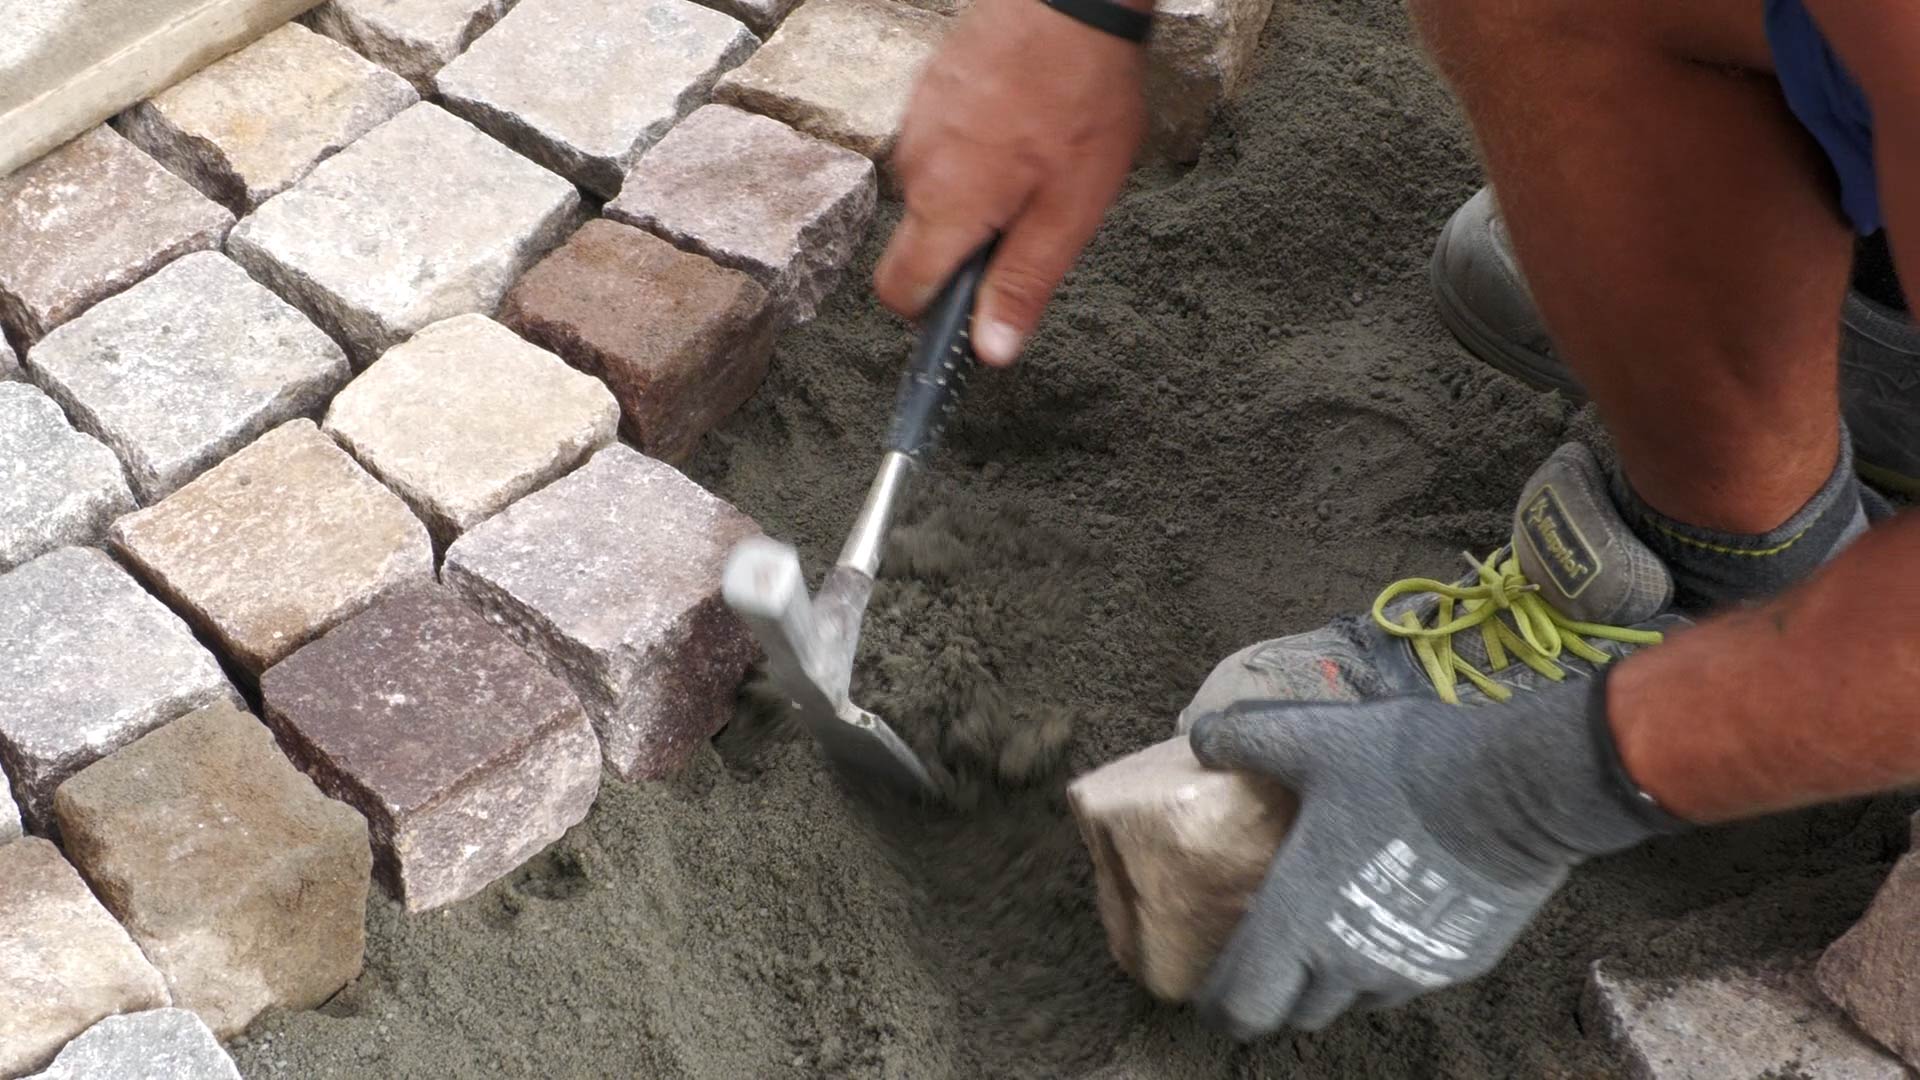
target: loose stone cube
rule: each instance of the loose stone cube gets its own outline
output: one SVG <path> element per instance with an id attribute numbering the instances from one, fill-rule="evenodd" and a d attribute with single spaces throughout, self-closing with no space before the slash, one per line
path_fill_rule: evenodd
<path id="1" fill-rule="evenodd" d="M 613 441 L 619 414 L 618 404 L 604 385 L 482 315 L 465 315 L 434 324 L 382 357 L 333 401 L 324 426 L 361 464 L 405 499 L 442 545 L 521 496 L 567 472 L 595 450 Z"/>
<path id="2" fill-rule="evenodd" d="M 23 834 L 22 824 L 9 780 L 4 767 L 0 767 L 0 844 L 18 838 Z"/>
<path id="3" fill-rule="evenodd" d="M 552 350 L 570 363 L 605 380 L 621 404 L 627 434 L 648 454 L 673 462 L 686 459 L 703 433 L 720 423 L 751 395 L 766 375 L 778 322 L 766 292 L 747 275 L 725 268 L 632 227 L 601 219 L 589 223 L 518 282 L 503 303 L 501 320 L 533 342 Z"/>
<path id="4" fill-rule="evenodd" d="M 133 496 L 111 449 L 72 428 L 58 405 L 37 388 L 18 382 L 0 382 L 0 573 L 61 545 L 88 543 L 98 538 L 112 520 L 135 507 Z"/>
<path id="5" fill-rule="evenodd" d="M 781 120 L 805 132 L 839 144 L 882 163 L 890 153 L 918 71 L 948 28 L 948 18 L 887 0 L 810 0 L 797 9 L 747 62 L 721 79 L 715 89 L 715 100 Z"/>
<path id="6" fill-rule="evenodd" d="M 300 307 L 346 346 L 360 367 L 429 323 L 458 314 L 492 312 L 505 290 L 526 267 L 565 237 L 580 218 L 580 197 L 572 186 L 432 104 L 417 104 L 323 163 L 291 189 L 269 200 L 234 230 L 227 251 L 248 270 Z"/>
<path id="7" fill-rule="evenodd" d="M 571 684 L 593 718 L 608 764 L 624 779 L 653 779 L 674 771 L 727 721 L 739 682 L 758 651 L 748 632 L 719 596 L 724 562 L 734 543 L 758 531 L 752 521 L 669 466 L 617 445 L 601 451 L 581 470 L 522 500 L 461 538 L 448 551 L 443 578 Z"/>
<path id="8" fill-rule="evenodd" d="M 759 42 L 739 21 L 689 0 L 521 0 L 501 21 L 435 77 L 446 106 L 531 158 L 603 196 L 612 197 L 631 163 L 681 118 L 705 101 L 717 77 L 746 59 Z"/>
<path id="9" fill-rule="evenodd" d="M 16 1076 L 45 1065 L 68 1042 L 102 1018 L 118 1013 L 170 1005 L 163 979 L 51 843 L 34 837 L 0 845 L 0 974 L 0 1075 Z"/>
<path id="10" fill-rule="evenodd" d="M 312 9 L 302 20 L 318 31 L 350 46 L 361 54 L 408 79 L 422 95 L 433 92 L 432 76 L 444 65 L 455 58 L 511 8 L 515 0 L 329 0 Z"/>
<path id="11" fill-rule="evenodd" d="M 404 79 L 366 60 L 347 47 L 296 24 L 289 24 L 125 112 L 115 123 L 124 135 L 213 199 L 243 214 L 291 185 L 319 162 L 419 100 L 416 92 Z"/>
<path id="12" fill-rule="evenodd" d="M 696 110 L 638 162 L 616 199 L 605 207 L 607 216 L 648 229 L 678 245 L 753 276 L 771 295 L 786 321 L 810 320 L 863 238 L 877 199 L 874 166 L 858 154 L 797 132 L 780 122 L 718 104 Z"/>
<path id="13" fill-rule="evenodd" d="M 0 577 L 0 752 L 29 826 L 44 833 L 52 825 L 51 804 L 55 788 L 73 773 L 163 723 L 214 702 L 239 700 L 213 656 L 197 642 L 185 624 L 98 550 L 63 547 Z"/>
<path id="14" fill-rule="evenodd" d="M 1251 72 L 1253 56 L 1274 0 L 1168 0 L 1157 5 L 1145 79 L 1149 111 L 1148 154 L 1181 162 L 1196 160 L 1217 108 L 1239 94 Z"/>
<path id="15" fill-rule="evenodd" d="M 106 442 L 120 457 L 142 502 L 155 502 L 280 422 L 319 411 L 351 375 L 343 350 L 301 314 L 218 252 L 198 252 L 184 257 L 48 335 L 29 355 L 33 374 L 88 433 Z"/>
<path id="16" fill-rule="evenodd" d="M 330 793 L 360 808 L 370 821 L 380 879 L 412 911 L 429 910 L 470 896 L 527 860 L 585 817 L 598 790 L 601 756 L 593 731 L 574 693 L 454 596 L 438 588 L 421 588 L 386 600 L 275 666 L 261 681 L 268 717 L 291 754 Z"/>
<path id="17" fill-rule="evenodd" d="M 166 599 L 212 635 L 243 668 L 254 675 L 399 586 L 432 578 L 432 549 L 426 530 L 400 499 L 380 485 L 307 419 L 282 425 L 156 505 L 119 519 L 109 532 L 112 543 Z"/>
<path id="18" fill-rule="evenodd" d="M 1913 817 L 1913 848 L 1898 861 L 1863 918 L 1823 953 L 1817 968 L 1818 983 L 1826 996 L 1839 1005 L 1862 1030 L 1901 1055 L 1909 1065 L 1920 1070 L 1920 815 Z"/>
<path id="19" fill-rule="evenodd" d="M 104 1018 L 60 1051 L 49 1068 L 25 1080 L 108 1080 L 112 1078 L 146 1078 L 172 1080 L 241 1080 L 239 1071 L 206 1024 L 192 1012 L 182 1009 L 160 1009 Z"/>
<path id="20" fill-rule="evenodd" d="M 360 972 L 371 859 L 366 821 L 351 808 L 325 796 L 283 756 L 267 729 L 251 716 L 223 702 L 175 720 L 77 773 L 57 790 L 53 807 L 70 859 L 164 977 L 175 1006 L 193 1011 L 223 1039 L 237 1035 L 266 1008 L 306 1009 L 322 1003 Z"/>
<path id="21" fill-rule="evenodd" d="M 1899 1062 L 1851 1029 L 1837 1010 L 1820 998 L 1811 980 L 1811 957 L 1771 971 L 1643 980 L 1616 970 L 1605 960 L 1594 964 L 1580 1008 L 1589 1029 L 1602 1031 L 1628 1061 L 1632 1075 L 1643 1080 L 1703 1080 L 1720 1077 L 1794 1076 L 1815 1080 L 1897 1080 L 1908 1075 Z"/>
<path id="22" fill-rule="evenodd" d="M 29 344 L 98 301 L 138 281 L 183 252 L 218 247 L 234 218 L 109 128 L 101 126 L 0 180 L 0 296 L 0 324 L 17 344 Z"/>

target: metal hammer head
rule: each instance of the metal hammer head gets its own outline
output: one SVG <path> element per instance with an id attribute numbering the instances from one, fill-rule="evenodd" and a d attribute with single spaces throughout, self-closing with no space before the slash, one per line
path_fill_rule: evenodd
<path id="1" fill-rule="evenodd" d="M 932 794 L 934 785 L 923 763 L 886 723 L 850 702 L 848 694 L 861 623 L 873 585 L 873 578 L 852 567 L 838 566 L 830 573 L 818 596 L 811 598 L 794 548 L 765 537 L 752 537 L 735 546 L 721 582 L 724 600 L 748 625 L 767 654 L 770 674 L 795 705 L 804 723 L 834 763 L 858 780 L 875 780 L 915 795 Z"/>

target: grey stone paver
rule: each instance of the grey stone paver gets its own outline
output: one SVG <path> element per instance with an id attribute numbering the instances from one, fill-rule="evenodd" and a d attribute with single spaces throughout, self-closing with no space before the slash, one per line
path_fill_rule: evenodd
<path id="1" fill-rule="evenodd" d="M 294 187 L 269 200 L 233 230 L 228 253 L 344 343 L 360 367 L 430 323 L 461 313 L 492 313 L 501 296 L 524 269 L 574 229 L 582 209 L 578 192 L 566 181 L 518 155 L 438 106 L 421 102 L 322 163 Z"/>
<path id="2" fill-rule="evenodd" d="M 1901 1080 L 1909 1075 L 1895 1059 L 1849 1027 L 1836 1009 L 1820 998 L 1809 973 L 1810 961 L 1759 974 L 1735 972 L 1670 979 L 1639 979 L 1601 960 L 1593 966 L 1581 1008 L 1589 1029 L 1610 1040 L 1626 1059 L 1634 1080 L 1713 1080 L 1736 1077 L 1795 1077 L 1804 1080 Z"/>
<path id="3" fill-rule="evenodd" d="M 715 88 L 715 100 L 778 119 L 800 130 L 852 149 L 882 163 L 890 153 L 918 71 L 943 37 L 951 19 L 887 0 L 806 0 L 748 61 L 722 78 Z"/>
<path id="4" fill-rule="evenodd" d="M 215 1036 L 195 1014 L 183 1009 L 158 1009 L 109 1017 L 100 1021 L 64 1048 L 45 1072 L 35 1074 L 25 1080 L 241 1080 L 240 1073 Z"/>
<path id="5" fill-rule="evenodd" d="M 738 20 L 688 0 L 522 0 L 496 25 L 435 77 L 446 106 L 531 158 L 603 196 L 613 196 L 634 159 L 706 99 L 715 79 L 747 57 L 759 42 Z"/>
<path id="6" fill-rule="evenodd" d="M 365 59 L 347 47 L 296 24 L 289 24 L 126 111 L 115 123 L 120 132 L 213 199 L 242 214 L 291 185 L 322 160 L 418 100 L 418 94 L 405 80 Z"/>
<path id="7" fill-rule="evenodd" d="M 1866 913 L 1850 930 L 1827 949 L 1817 965 L 1817 982 L 1828 998 L 1837 1003 L 1862 1030 L 1901 1055 L 1908 1064 L 1920 1071 L 1920 813 L 1912 819 L 1911 835 L 1914 841 L 1907 854 L 1897 861 Z"/>
<path id="8" fill-rule="evenodd" d="M 0 337 L 0 381 L 14 380 L 22 377 L 17 355 L 9 343 Z"/>
<path id="9" fill-rule="evenodd" d="M 219 246 L 234 217 L 106 126 L 102 126 L 0 179 L 0 281 L 0 323 L 16 343 L 31 343 L 101 299 L 132 284 L 183 252 Z"/>
<path id="10" fill-rule="evenodd" d="M 63 1046 L 104 1017 L 123 1012 L 164 1007 L 170 1004 L 164 981 L 51 842 L 31 837 L 0 845 L 0 974 L 0 1076 L 16 1076 L 45 1066 Z"/>
<path id="11" fill-rule="evenodd" d="M 0 573 L 62 545 L 89 543 L 98 538 L 114 518 L 134 508 L 134 499 L 117 460 L 110 448 L 72 428 L 59 406 L 39 389 L 22 382 L 0 382 Z"/>
<path id="12" fill-rule="evenodd" d="M 605 380 L 621 404 L 626 434 L 649 455 L 677 463 L 689 456 L 700 438 L 752 395 L 766 374 L 778 323 L 766 291 L 747 276 L 632 227 L 603 219 L 590 222 L 517 283 L 502 306 L 501 320 L 532 341 L 554 351 L 575 366 Z"/>
<path id="13" fill-rule="evenodd" d="M 572 685 L 592 718 L 608 765 L 625 780 L 658 778 L 673 772 L 727 721 L 739 682 L 758 651 L 748 632 L 721 600 L 719 585 L 724 561 L 736 542 L 758 531 L 751 520 L 671 467 L 618 444 L 601 451 L 579 471 L 520 501 L 454 542 L 445 561 L 444 579 Z"/>
<path id="14" fill-rule="evenodd" d="M 3 765 L 0 765 L 0 844 L 18 838 L 23 834 L 22 824 L 10 780 Z"/>
<path id="15" fill-rule="evenodd" d="M 302 19 L 307 25 L 354 48 L 358 52 L 408 79 L 422 95 L 433 92 L 432 76 L 498 20 L 513 4 L 514 0 L 328 0 L 313 9 Z"/>
<path id="16" fill-rule="evenodd" d="M 410 911 L 426 911 L 470 896 L 537 853 L 585 817 L 598 790 L 602 757 L 592 728 L 570 689 L 447 590 L 429 586 L 389 598 L 273 667 L 261 681 L 268 717 L 290 753 L 329 793 L 359 808 L 370 821 L 379 877 Z"/>
<path id="17" fill-rule="evenodd" d="M 432 553 L 427 531 L 400 499 L 377 482 L 308 419 L 284 423 L 156 505 L 121 518 L 109 531 L 112 543 L 173 606 L 186 613 L 246 671 L 256 674 L 395 588 L 432 578 Z"/>
<path id="18" fill-rule="evenodd" d="M 29 355 L 30 371 L 85 431 L 115 449 L 142 502 L 156 502 L 273 426 L 298 416 L 317 413 L 351 375 L 344 352 L 305 317 L 218 252 L 198 252 L 184 257 L 48 335 Z"/>
<path id="19" fill-rule="evenodd" d="M 13 780 L 28 827 L 44 833 L 51 824 L 51 803 L 56 786 L 75 772 L 152 729 L 190 711 L 215 702 L 239 700 L 212 655 L 196 641 L 185 624 L 102 553 L 90 548 L 60 548 L 0 577 L 0 756 Z"/>
<path id="20" fill-rule="evenodd" d="M 605 386 L 486 317 L 467 314 L 433 324 L 382 357 L 332 401 L 324 426 L 362 465 L 402 496 L 443 545 L 522 495 L 560 476 L 614 438 L 620 407 Z"/>
<path id="21" fill-rule="evenodd" d="M 53 806 L 70 860 L 165 978 L 174 1006 L 191 1010 L 222 1039 L 239 1034 L 268 1007 L 296 1010 L 318 1006 L 360 973 L 365 941 L 365 913 L 371 865 L 366 821 L 354 809 L 326 797 L 282 754 L 268 730 L 253 717 L 223 702 L 173 721 L 84 769 L 59 786 Z"/>
<path id="22" fill-rule="evenodd" d="M 1167 0 L 1157 4 L 1145 78 L 1149 121 L 1147 153 L 1170 160 L 1189 161 L 1196 159 L 1219 106 L 1239 94 L 1253 68 L 1253 58 L 1274 0 Z"/>
<path id="23" fill-rule="evenodd" d="M 722 105 L 710 105 L 697 110 L 644 155 L 629 174 L 618 198 L 606 206 L 606 216 L 645 228 L 683 247 L 754 276 L 769 292 L 788 322 L 810 319 L 865 235 L 877 200 L 874 166 L 861 155 L 796 131 L 780 122 Z"/>

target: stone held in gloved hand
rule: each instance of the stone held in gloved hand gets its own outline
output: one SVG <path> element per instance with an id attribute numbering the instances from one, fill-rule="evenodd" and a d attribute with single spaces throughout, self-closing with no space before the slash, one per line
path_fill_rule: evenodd
<path id="1" fill-rule="evenodd" d="M 1194 999 L 1203 1016 L 1243 1040 L 1283 1027 L 1316 1031 L 1352 1007 L 1388 1007 L 1490 970 L 1576 863 L 1685 826 L 1643 797 L 1620 765 L 1607 722 L 1604 677 L 1564 681 L 1504 703 L 1465 709 L 1422 698 L 1394 698 L 1356 705 L 1246 701 L 1198 719 L 1190 736 L 1195 754 L 1209 767 L 1257 772 L 1300 794 L 1301 810 L 1250 907 Z"/>

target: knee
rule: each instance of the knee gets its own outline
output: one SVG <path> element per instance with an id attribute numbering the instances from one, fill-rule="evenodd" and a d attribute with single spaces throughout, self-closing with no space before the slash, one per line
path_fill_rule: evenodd
<path id="1" fill-rule="evenodd" d="M 1565 44 L 1570 35 L 1582 34 L 1582 24 L 1595 18 L 1607 18 L 1604 8 L 1589 0 L 1408 0 L 1407 9 L 1422 43 L 1442 74 L 1455 83 L 1509 69 L 1518 58 L 1546 56 Z"/>

